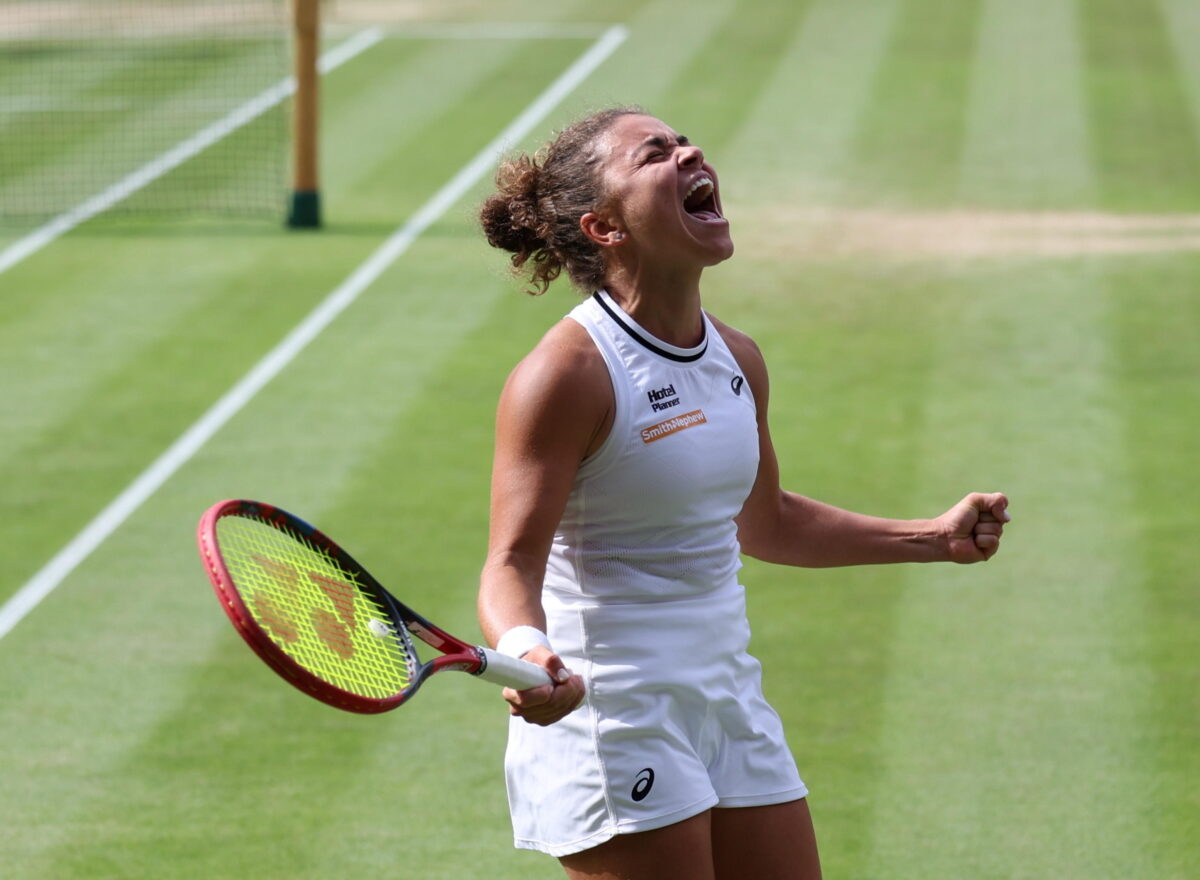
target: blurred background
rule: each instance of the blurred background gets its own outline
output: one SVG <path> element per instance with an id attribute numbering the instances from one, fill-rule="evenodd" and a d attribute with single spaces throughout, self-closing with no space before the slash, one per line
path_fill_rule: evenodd
<path id="1" fill-rule="evenodd" d="M 484 553 L 494 404 L 508 370 L 579 298 L 564 282 L 533 298 L 480 236 L 473 218 L 501 154 L 536 148 L 579 114 L 613 104 L 639 104 L 699 144 L 718 171 L 738 253 L 706 276 L 705 307 L 757 339 L 772 372 L 772 432 L 788 488 L 845 507 L 893 517 L 936 516 L 970 490 L 1007 491 L 1013 516 L 1001 553 L 984 567 L 917 566 L 804 572 L 746 562 L 753 644 L 806 782 L 828 878 L 1193 878 L 1200 875 L 1199 540 L 1200 296 L 1200 6 L 1188 0 L 617 0 L 601 5 L 570 0 L 329 0 L 318 13 L 319 115 L 307 126 L 292 73 L 305 45 L 296 7 L 270 0 L 0 0 L 0 878 L 558 878 L 555 860 L 512 850 L 501 768 L 507 713 L 492 688 L 462 676 L 440 676 L 409 706 L 381 717 L 341 714 L 285 686 L 239 641 L 208 587 L 192 538 L 200 513 L 222 497 L 252 497 L 293 510 L 332 534 L 405 601 L 451 630 L 476 639 L 473 598 Z"/>

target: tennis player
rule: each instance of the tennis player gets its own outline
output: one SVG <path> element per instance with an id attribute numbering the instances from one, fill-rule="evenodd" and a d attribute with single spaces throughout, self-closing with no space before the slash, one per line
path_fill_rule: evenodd
<path id="1" fill-rule="evenodd" d="M 702 310 L 700 284 L 703 270 L 730 258 L 734 249 L 716 175 L 701 150 L 660 120 L 633 108 L 600 111 L 568 128 L 535 157 L 519 156 L 504 163 L 480 217 L 486 235 L 541 292 L 564 270 L 586 298 L 514 368 L 498 405 L 489 548 L 478 597 L 483 634 L 499 651 L 543 665 L 557 683 L 525 691 L 504 690 L 512 716 L 505 764 L 516 846 L 555 855 L 571 878 L 627 878 L 641 880 L 796 880 L 821 876 L 807 794 L 777 716 L 762 695 L 760 665 L 750 654 L 739 554 L 779 563 L 813 567 L 945 560 L 970 564 L 995 554 L 1007 516 L 1005 495 L 973 493 L 935 519 L 902 521 L 859 515 L 783 490 L 767 423 L 768 373 L 755 342 Z"/>

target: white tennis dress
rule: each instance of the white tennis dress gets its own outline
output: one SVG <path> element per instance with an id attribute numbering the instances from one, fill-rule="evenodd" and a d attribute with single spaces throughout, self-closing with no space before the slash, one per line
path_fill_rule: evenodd
<path id="1" fill-rule="evenodd" d="M 607 364 L 615 395 L 615 415 L 608 439 L 579 469 L 549 557 L 543 596 L 552 646 L 588 688 L 585 705 L 554 725 L 540 727 L 512 718 L 505 768 L 516 846 L 562 856 L 595 846 L 616 835 L 666 826 L 715 807 L 755 806 L 796 800 L 807 794 L 783 735 L 781 721 L 762 696 L 760 664 L 747 653 L 749 638 L 734 517 L 738 514 L 758 472 L 758 441 L 753 394 L 732 354 L 705 315 L 703 341 L 692 349 L 660 342 L 636 323 L 602 290 L 569 313 L 589 333 Z"/>

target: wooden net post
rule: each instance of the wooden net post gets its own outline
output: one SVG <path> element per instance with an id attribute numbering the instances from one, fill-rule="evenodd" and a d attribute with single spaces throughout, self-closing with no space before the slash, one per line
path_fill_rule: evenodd
<path id="1" fill-rule="evenodd" d="M 321 226 L 321 218 L 318 173 L 318 102 L 319 0 L 293 0 L 294 56 L 294 74 L 296 86 L 293 105 L 293 168 L 292 189 L 287 226 L 294 228 L 312 228 Z"/>

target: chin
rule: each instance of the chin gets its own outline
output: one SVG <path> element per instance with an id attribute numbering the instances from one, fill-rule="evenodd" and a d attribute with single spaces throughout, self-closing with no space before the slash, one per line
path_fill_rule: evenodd
<path id="1" fill-rule="evenodd" d="M 711 250 L 712 256 L 712 262 L 708 265 L 716 265 L 729 259 L 734 255 L 735 247 L 732 239 L 727 237 L 724 241 L 715 244 Z"/>

